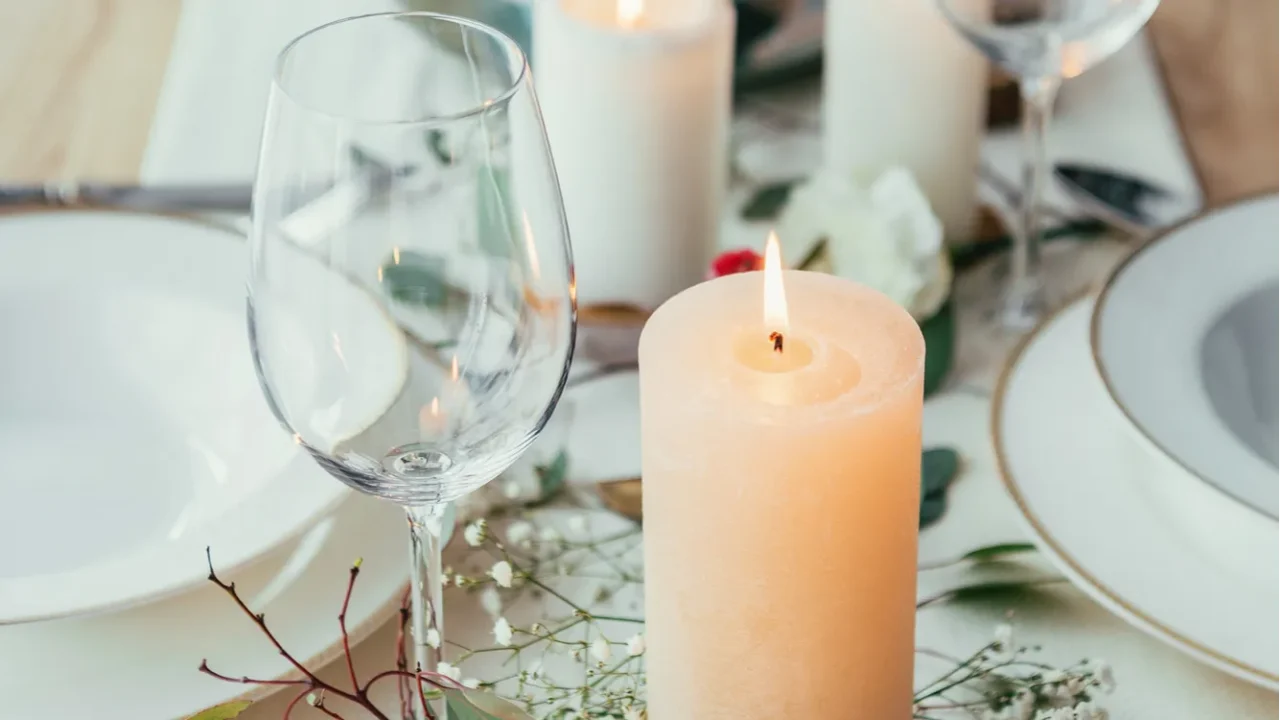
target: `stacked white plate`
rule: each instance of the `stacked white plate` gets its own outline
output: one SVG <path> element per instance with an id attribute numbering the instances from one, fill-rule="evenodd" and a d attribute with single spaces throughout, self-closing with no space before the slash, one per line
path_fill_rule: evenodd
<path id="1" fill-rule="evenodd" d="M 1276 689 L 1280 611 L 1280 530 L 1278 526 L 1277 415 L 1280 237 L 1280 202 L 1272 194 L 1213 211 L 1151 240 L 1120 265 L 1097 298 L 1080 299 L 1051 318 L 1024 342 L 1002 377 L 994 405 L 993 437 L 1005 482 L 1037 544 L 1075 583 L 1120 617 L 1200 660 L 1258 685 Z"/>
<path id="2" fill-rule="evenodd" d="M 100 718 L 177 718 L 243 693 L 245 686 L 222 683 L 195 672 L 202 657 L 229 673 L 273 677 L 289 671 L 287 663 L 257 638 L 254 626 L 207 579 L 206 546 L 224 579 L 236 579 L 253 606 L 266 612 L 298 657 L 318 662 L 339 647 L 335 611 L 355 555 L 368 557 L 347 622 L 357 636 L 369 631 L 398 601 L 404 578 L 402 526 L 396 508 L 353 495 L 303 454 L 272 415 L 257 385 L 245 328 L 246 243 L 241 233 L 191 220 L 119 212 L 63 211 L 0 214 L 0 685 L 5 718 L 89 717 Z M 394 397 L 396 378 L 388 374 L 388 397 Z"/>

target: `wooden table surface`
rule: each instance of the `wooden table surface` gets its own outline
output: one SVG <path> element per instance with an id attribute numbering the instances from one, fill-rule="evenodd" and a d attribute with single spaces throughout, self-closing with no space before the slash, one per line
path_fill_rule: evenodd
<path id="1" fill-rule="evenodd" d="M 0 0 L 0 137 L 0 182 L 71 179 L 135 180 L 148 137 L 153 112 L 167 63 L 171 41 L 182 3 L 177 0 Z"/>

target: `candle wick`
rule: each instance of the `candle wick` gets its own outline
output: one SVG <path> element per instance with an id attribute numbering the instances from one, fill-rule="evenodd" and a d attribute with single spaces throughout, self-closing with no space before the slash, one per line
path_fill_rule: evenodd
<path id="1" fill-rule="evenodd" d="M 779 353 L 783 353 L 783 345 L 784 339 L 782 333 L 774 331 L 770 334 L 769 338 L 773 344 L 773 350 Z"/>

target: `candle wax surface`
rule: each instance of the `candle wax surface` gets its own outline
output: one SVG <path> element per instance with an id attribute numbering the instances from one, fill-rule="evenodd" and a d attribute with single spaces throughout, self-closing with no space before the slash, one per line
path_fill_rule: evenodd
<path id="1" fill-rule="evenodd" d="M 707 0 L 642 0 L 639 14 L 629 22 L 620 15 L 620 0 L 538 0 L 558 3 L 565 14 L 601 27 L 610 27 L 622 31 L 644 32 L 649 31 L 678 30 L 707 24 L 714 16 L 715 3 Z"/>
<path id="2" fill-rule="evenodd" d="M 640 370 L 648 697 L 650 717 L 719 720 L 829 719 L 910 720 L 912 694 L 924 343 L 918 326 L 906 311 L 878 292 L 831 275 L 787 270 L 784 283 L 789 314 L 782 353 L 774 353 L 762 312 L 763 272 L 729 275 L 692 287 L 662 305 L 643 328 L 639 354 Z"/>

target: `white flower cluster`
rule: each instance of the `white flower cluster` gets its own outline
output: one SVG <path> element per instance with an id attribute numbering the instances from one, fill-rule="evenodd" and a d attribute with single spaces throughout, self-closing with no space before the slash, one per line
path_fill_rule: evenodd
<path id="1" fill-rule="evenodd" d="M 908 170 L 892 167 L 866 188 L 830 171 L 822 170 L 794 188 L 776 226 L 786 263 L 794 267 L 809 256 L 820 242 L 826 242 L 825 259 L 821 265 L 808 267 L 857 281 L 880 291 L 910 311 L 918 321 L 934 316 L 949 295 L 952 273 L 941 224 Z"/>

